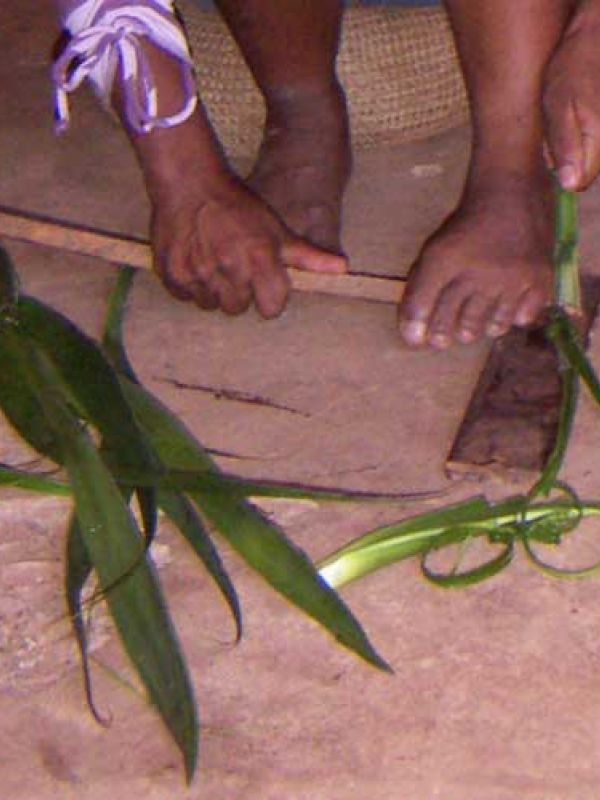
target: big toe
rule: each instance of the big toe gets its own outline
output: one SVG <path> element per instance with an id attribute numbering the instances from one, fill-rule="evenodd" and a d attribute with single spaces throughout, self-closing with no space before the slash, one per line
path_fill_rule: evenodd
<path id="1" fill-rule="evenodd" d="M 429 334 L 429 321 L 435 307 L 438 293 L 438 287 L 432 281 L 420 280 L 418 271 L 414 270 L 408 280 L 406 288 L 398 309 L 398 326 L 401 337 L 409 346 L 418 347 L 427 345 Z"/>

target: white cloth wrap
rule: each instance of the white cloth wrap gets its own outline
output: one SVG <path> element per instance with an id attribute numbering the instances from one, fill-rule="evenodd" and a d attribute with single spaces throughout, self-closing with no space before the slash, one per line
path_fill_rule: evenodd
<path id="1" fill-rule="evenodd" d="M 154 129 L 174 126 L 188 119 L 196 107 L 197 97 L 191 57 L 185 35 L 175 16 L 171 0 L 67 0 L 62 22 L 72 37 L 54 64 L 52 74 L 55 87 L 56 124 L 58 131 L 64 130 L 70 121 L 68 94 L 78 88 L 87 77 L 103 100 L 108 103 L 117 69 L 121 76 L 125 118 L 136 133 L 146 133 Z M 157 91 L 152 71 L 140 43 L 140 38 L 146 38 L 178 60 L 180 66 L 184 99 L 181 109 L 169 116 L 159 116 Z"/>

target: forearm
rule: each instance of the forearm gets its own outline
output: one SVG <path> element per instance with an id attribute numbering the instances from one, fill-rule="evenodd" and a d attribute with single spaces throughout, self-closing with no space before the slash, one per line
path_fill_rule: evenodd
<path id="1" fill-rule="evenodd" d="M 180 197 L 188 191 L 195 191 L 200 184 L 210 183 L 224 175 L 228 168 L 212 128 L 200 103 L 189 118 L 179 124 L 142 133 L 132 128 L 127 119 L 121 82 L 116 80 L 113 87 L 112 103 L 121 119 L 131 141 L 144 175 L 151 200 L 158 201 L 176 195 Z M 143 41 L 141 45 L 153 72 L 158 100 L 158 112 L 160 116 L 168 116 L 181 107 L 184 98 L 177 62 L 171 56 L 149 41 Z"/>
<path id="2" fill-rule="evenodd" d="M 69 117 L 67 94 L 88 77 L 104 101 L 115 108 L 132 143 L 144 174 L 151 199 L 156 200 L 166 195 L 183 195 L 187 189 L 194 190 L 200 180 L 210 181 L 211 177 L 226 172 L 225 162 L 204 111 L 199 106 L 186 39 L 168 0 L 54 0 L 69 38 L 54 67 L 57 96 L 59 127 L 65 127 Z"/>

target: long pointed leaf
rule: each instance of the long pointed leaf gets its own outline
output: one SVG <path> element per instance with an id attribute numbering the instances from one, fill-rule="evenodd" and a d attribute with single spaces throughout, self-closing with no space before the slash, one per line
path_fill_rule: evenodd
<path id="1" fill-rule="evenodd" d="M 140 512 L 142 524 L 146 542 L 146 548 L 150 547 L 155 537 L 158 524 L 158 508 L 156 492 L 154 487 L 147 488 L 143 487 L 137 487 L 135 494 Z"/>
<path id="2" fill-rule="evenodd" d="M 102 350 L 114 369 L 132 381 L 137 382 L 137 378 L 127 355 L 123 342 L 123 322 L 125 311 L 125 307 L 137 270 L 130 267 L 121 267 L 118 272 L 116 285 L 111 293 L 105 320 L 102 341 Z"/>
<path id="3" fill-rule="evenodd" d="M 113 472 L 120 483 L 126 486 L 155 487 L 167 490 L 187 492 L 217 489 L 241 497 L 263 497 L 336 502 L 385 501 L 411 501 L 430 499 L 435 493 L 428 492 L 411 494 L 401 493 L 382 493 L 335 489 L 270 480 L 259 480 L 247 479 L 223 472 L 209 471 L 203 468 L 194 470 L 177 468 L 165 463 L 158 472 L 154 470 L 135 470 L 125 469 L 115 466 Z"/>
<path id="4" fill-rule="evenodd" d="M 359 623 L 337 594 L 323 581 L 306 555 L 291 543 L 279 529 L 247 502 L 214 487 L 210 492 L 189 492 L 201 511 L 247 562 L 279 592 L 330 631 L 336 639 L 371 663 L 383 669 L 390 669 L 371 645 Z M 165 466 L 177 465 L 180 469 L 218 471 L 210 458 L 178 419 L 142 387 L 123 379 L 123 388 L 139 423 Z"/>
<path id="5" fill-rule="evenodd" d="M 82 669 L 84 689 L 88 706 L 97 721 L 104 725 L 105 721 L 96 707 L 93 698 L 91 675 L 88 653 L 88 645 L 82 597 L 85 584 L 92 571 L 93 567 L 84 544 L 82 532 L 75 515 L 72 515 L 67 534 L 66 562 L 65 575 L 65 592 L 68 609 L 73 631 L 79 652 Z"/>
<path id="6" fill-rule="evenodd" d="M 55 479 L 49 476 L 10 467 L 6 465 L 0 464 L 0 487 L 10 487 L 45 494 L 59 496 L 69 496 L 71 492 L 69 485 L 63 481 Z"/>
<path id="7" fill-rule="evenodd" d="M 49 307 L 31 297 L 22 297 L 18 304 L 19 330 L 31 339 L 55 364 L 76 403 L 78 412 L 102 434 L 103 448 L 118 465 L 131 468 L 156 468 L 152 453 L 143 440 L 128 405 L 125 401 L 117 377 L 96 343 L 80 331 L 67 319 Z"/>
<path id="8" fill-rule="evenodd" d="M 162 490 L 155 499 L 160 507 L 192 547 L 217 585 L 229 608 L 234 619 L 237 643 L 242 637 L 242 621 L 240 605 L 235 588 L 224 567 L 218 552 L 194 506 L 183 494 L 174 491 Z M 133 383 L 139 383 L 125 349 L 123 339 L 123 325 L 126 302 L 135 277 L 135 270 L 123 267 L 119 272 L 116 285 L 111 294 L 105 321 L 102 342 L 103 351 L 116 371 Z"/>
<path id="9" fill-rule="evenodd" d="M 39 399 L 49 424 L 60 442 L 76 505 L 77 518 L 85 548 L 99 578 L 101 588 L 111 587 L 106 596 L 110 610 L 126 650 L 141 677 L 150 697 L 182 752 L 188 778 L 192 776 L 196 764 L 198 727 L 194 697 L 181 651 L 148 554 L 144 551 L 143 540 L 119 488 L 108 471 L 90 438 L 70 409 L 59 372 L 43 353 L 24 342 L 23 347 L 28 356 L 30 382 Z"/>
<path id="10" fill-rule="evenodd" d="M 236 631 L 236 642 L 240 641 L 242 634 L 242 615 L 236 590 L 225 569 L 218 552 L 211 539 L 209 534 L 191 502 L 184 496 L 173 492 L 161 491 L 158 496 L 158 502 L 160 507 L 178 529 L 194 550 L 217 585 L 229 608 L 234 620 Z"/>
<path id="11" fill-rule="evenodd" d="M 322 625 L 342 644 L 378 668 L 390 671 L 389 667 L 372 646 L 359 623 L 340 597 L 321 577 L 305 553 L 288 539 L 282 530 L 245 502 L 232 500 L 227 494 L 215 491 L 208 493 L 190 493 L 200 510 L 244 560 L 283 596 Z"/>
<path id="12" fill-rule="evenodd" d="M 29 364 L 27 350 L 23 348 L 21 335 L 18 326 L 0 324 L 0 381 L 0 407 L 8 420 L 23 439 L 37 452 L 59 464 L 63 463 L 62 451 L 53 431 L 46 419 L 43 407 L 38 397 L 32 389 L 28 377 Z"/>

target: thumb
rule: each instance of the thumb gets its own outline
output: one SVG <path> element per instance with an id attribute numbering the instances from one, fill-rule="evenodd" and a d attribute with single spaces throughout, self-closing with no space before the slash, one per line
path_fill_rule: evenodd
<path id="1" fill-rule="evenodd" d="M 347 258 L 343 255 L 319 248 L 305 240 L 294 236 L 289 236 L 283 244 L 281 250 L 281 259 L 286 266 L 308 271 L 335 274 L 347 273 L 348 265 Z"/>
<path id="2" fill-rule="evenodd" d="M 583 108 L 579 114 L 580 124 L 582 170 L 582 174 L 578 189 L 586 189 L 597 178 L 600 172 L 600 116 L 596 113 L 590 112 L 587 108 Z"/>
<path id="3" fill-rule="evenodd" d="M 546 111 L 546 143 L 560 183 L 564 189 L 574 191 L 582 188 L 584 180 L 585 171 L 582 132 L 575 104 L 571 100 L 567 105 L 560 108 L 550 106 Z"/>

